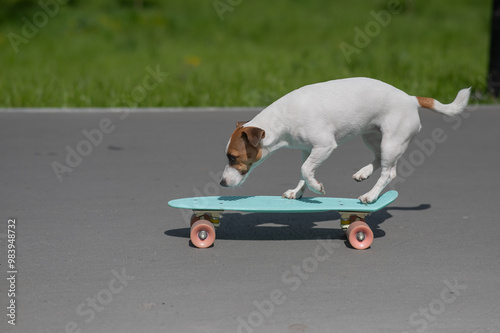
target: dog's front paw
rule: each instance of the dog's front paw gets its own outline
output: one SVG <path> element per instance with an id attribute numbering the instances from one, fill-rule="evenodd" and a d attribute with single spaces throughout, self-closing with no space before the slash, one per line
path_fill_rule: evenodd
<path id="1" fill-rule="evenodd" d="M 303 193 L 303 191 L 298 191 L 290 189 L 283 193 L 282 198 L 291 199 L 299 199 L 302 197 Z"/>

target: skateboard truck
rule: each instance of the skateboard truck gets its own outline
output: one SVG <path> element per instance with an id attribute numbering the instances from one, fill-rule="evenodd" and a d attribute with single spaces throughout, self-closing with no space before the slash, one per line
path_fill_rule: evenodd
<path id="1" fill-rule="evenodd" d="M 340 224 L 341 228 L 344 232 L 347 232 L 348 227 L 349 228 L 350 224 L 356 221 L 365 221 L 365 217 L 370 214 L 367 213 L 353 212 L 339 212 L 341 216 Z"/>
<path id="2" fill-rule="evenodd" d="M 220 225 L 220 219 L 223 212 L 224 211 L 211 211 L 195 210 L 191 219 L 191 225 L 195 223 L 193 221 L 196 217 L 196 220 L 204 219 L 212 223 L 215 228 L 218 228 Z"/>

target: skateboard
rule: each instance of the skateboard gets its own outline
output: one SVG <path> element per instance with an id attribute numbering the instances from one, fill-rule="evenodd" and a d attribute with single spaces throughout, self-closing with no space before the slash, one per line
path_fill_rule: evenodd
<path id="1" fill-rule="evenodd" d="M 371 246 L 374 237 L 371 229 L 365 221 L 366 216 L 385 207 L 394 201 L 399 194 L 395 191 L 388 191 L 378 198 L 376 202 L 369 204 L 361 203 L 358 199 L 325 197 L 306 197 L 296 200 L 292 200 L 276 196 L 218 196 L 194 197 L 172 200 L 167 203 L 170 207 L 192 210 L 190 238 L 193 245 L 199 248 L 208 248 L 214 243 L 216 235 L 215 229 L 220 226 L 220 217 L 224 211 L 258 212 L 275 213 L 306 213 L 332 211 L 337 211 L 341 214 L 340 226 L 345 231 L 348 241 L 354 249 L 365 249 Z"/>

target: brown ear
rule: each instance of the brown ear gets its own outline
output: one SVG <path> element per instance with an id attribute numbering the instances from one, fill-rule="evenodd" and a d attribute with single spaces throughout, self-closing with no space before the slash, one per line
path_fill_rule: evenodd
<path id="1" fill-rule="evenodd" d="M 236 128 L 240 127 L 247 123 L 249 121 L 241 121 L 236 123 Z"/>
<path id="2" fill-rule="evenodd" d="M 242 135 L 247 137 L 248 140 L 252 146 L 257 147 L 260 142 L 264 137 L 265 139 L 265 131 L 262 129 L 255 127 L 246 127 L 248 128 L 244 128 Z"/>

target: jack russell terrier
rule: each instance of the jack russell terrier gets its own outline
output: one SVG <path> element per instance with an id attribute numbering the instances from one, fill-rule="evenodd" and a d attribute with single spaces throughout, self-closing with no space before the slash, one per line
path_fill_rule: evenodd
<path id="1" fill-rule="evenodd" d="M 378 80 L 367 78 L 348 78 L 304 86 L 282 97 L 263 110 L 249 122 L 237 123 L 237 128 L 232 134 L 226 148 L 228 163 L 223 173 L 220 185 L 224 187 L 234 187 L 243 183 L 252 170 L 278 149 L 284 147 L 302 150 L 301 178 L 296 188 L 288 190 L 282 195 L 286 199 L 301 199 L 306 187 L 318 194 L 325 194 L 324 185 L 315 179 L 315 171 L 331 154 L 336 147 L 360 133 L 368 148 L 374 153 L 374 160 L 353 175 L 353 179 L 360 182 L 370 177 L 375 170 L 382 168 L 380 177 L 373 188 L 367 193 L 360 196 L 359 200 L 364 203 L 374 203 L 386 185 L 396 177 L 396 165 L 398 160 L 406 150 L 410 141 L 420 131 L 421 126 L 418 112 L 419 108 L 426 108 L 450 116 L 456 115 L 463 111 L 469 100 L 470 88 L 461 90 L 451 104 L 443 104 L 432 98 L 410 96 L 397 88 Z"/>

